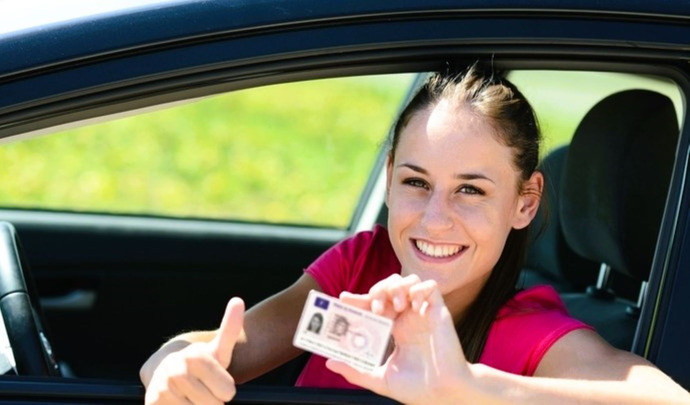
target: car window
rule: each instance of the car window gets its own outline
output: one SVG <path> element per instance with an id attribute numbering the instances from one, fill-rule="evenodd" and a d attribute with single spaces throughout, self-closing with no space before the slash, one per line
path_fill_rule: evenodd
<path id="1" fill-rule="evenodd" d="M 0 174 L 0 206 L 12 208 L 222 219 L 344 228 L 348 225 L 380 148 L 412 80 L 413 75 L 385 75 L 318 80 L 262 87 L 214 96 L 170 108 L 1 145 L 0 158 L 4 169 Z"/>
<path id="2" fill-rule="evenodd" d="M 544 140 L 544 155 L 560 146 L 569 143 L 578 125 L 587 112 L 598 102 L 610 95 L 620 91 L 634 89 L 648 89 L 668 96 L 674 103 L 679 123 L 684 119 L 682 97 L 678 86 L 669 79 L 653 76 L 613 72 L 569 71 L 521 70 L 511 72 L 509 78 L 524 94 L 530 102 L 537 114 Z"/>

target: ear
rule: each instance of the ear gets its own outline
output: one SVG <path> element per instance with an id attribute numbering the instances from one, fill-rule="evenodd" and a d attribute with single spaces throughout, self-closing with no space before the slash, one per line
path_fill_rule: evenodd
<path id="1" fill-rule="evenodd" d="M 529 225 L 536 215 L 537 212 L 540 205 L 541 197 L 544 190 L 544 178 L 542 173 L 538 171 L 535 171 L 528 180 L 523 183 L 518 200 L 516 215 L 514 219 L 513 228 L 518 229 L 522 229 Z"/>
<path id="2" fill-rule="evenodd" d="M 389 203 L 391 184 L 392 184 L 393 166 L 393 161 L 392 154 L 388 153 L 386 161 L 386 189 L 385 200 L 386 206 L 390 208 L 390 201 Z"/>

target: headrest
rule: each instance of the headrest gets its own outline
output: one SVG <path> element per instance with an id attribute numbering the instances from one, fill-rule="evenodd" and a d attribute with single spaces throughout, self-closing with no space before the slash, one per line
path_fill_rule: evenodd
<path id="1" fill-rule="evenodd" d="M 543 173 L 545 181 L 544 186 L 545 190 L 540 207 L 534 220 L 530 226 L 531 241 L 525 265 L 527 269 L 534 271 L 564 289 L 582 289 L 595 283 L 599 268 L 599 264 L 582 258 L 569 248 L 565 241 L 559 218 L 560 195 L 565 162 L 568 152 L 568 144 L 552 150 L 540 163 L 538 169 Z"/>
<path id="2" fill-rule="evenodd" d="M 545 192 L 542 198 L 543 200 L 535 218 L 530 227 L 531 240 L 530 247 L 526 260 L 525 267 L 536 271 L 548 277 L 555 279 L 562 279 L 561 261 L 559 256 L 561 233 L 558 215 L 559 192 L 561 184 L 561 177 L 568 150 L 567 146 L 562 146 L 549 153 L 540 163 L 538 169 L 543 173 L 545 180 Z"/>
<path id="3" fill-rule="evenodd" d="M 648 278 L 668 191 L 672 169 L 675 159 L 679 131 L 673 103 L 667 96 L 645 90 L 630 90 L 617 93 L 603 99 L 588 112 L 577 129 L 570 146 L 564 169 L 560 208 L 560 219 L 566 241 L 575 252 L 591 260 L 609 264 L 613 270 L 625 273 L 639 280 Z"/>

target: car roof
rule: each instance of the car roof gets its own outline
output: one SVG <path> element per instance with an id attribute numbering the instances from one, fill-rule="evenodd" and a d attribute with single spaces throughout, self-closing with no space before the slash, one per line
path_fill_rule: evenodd
<path id="1" fill-rule="evenodd" d="M 69 122 L 258 85 L 337 75 L 421 71 L 439 69 L 448 61 L 462 63 L 463 56 L 475 61 L 478 55 L 516 55 L 540 45 L 539 55 L 560 58 L 566 48 L 579 54 L 586 48 L 608 59 L 631 52 L 658 59 L 660 54 L 686 58 L 690 2 L 675 2 L 543 0 L 463 0 L 403 0 L 396 2 L 315 2 L 311 0 L 170 0 L 125 0 L 123 8 L 87 9 L 86 15 L 73 14 L 43 26 L 39 17 L 28 16 L 23 28 L 0 35 L 0 138 L 42 129 Z M 13 13 L 0 13 L 0 21 L 12 18 Z M 539 67 L 543 67 L 548 58 L 539 57 Z M 522 59 L 527 65 L 537 59 Z"/>
<path id="2" fill-rule="evenodd" d="M 20 1 L 0 2 L 0 27 L 13 27 L 11 32 L 0 30 L 0 54 L 4 55 L 0 68 L 0 82 L 4 76 L 57 62 L 80 58 L 85 55 L 103 55 L 120 50 L 154 45 L 169 46 L 177 41 L 199 39 L 212 35 L 240 35 L 247 30 L 266 29 L 274 30 L 297 24 L 335 24 L 345 19 L 375 20 L 397 18 L 404 19 L 419 16 L 441 18 L 457 13 L 467 14 L 502 13 L 514 15 L 522 13 L 572 16 L 615 15 L 633 19 L 663 19 L 687 23 L 690 19 L 690 1 L 659 0 L 653 1 L 601 0 L 403 0 L 392 2 L 353 1 L 343 2 L 324 2 L 309 0 L 217 0 L 213 1 L 183 0 L 129 0 L 114 2 L 107 1 L 95 6 L 84 7 L 92 2 L 70 0 L 37 14 L 35 6 L 22 7 Z M 128 32 L 122 32 L 122 27 L 128 27 Z"/>

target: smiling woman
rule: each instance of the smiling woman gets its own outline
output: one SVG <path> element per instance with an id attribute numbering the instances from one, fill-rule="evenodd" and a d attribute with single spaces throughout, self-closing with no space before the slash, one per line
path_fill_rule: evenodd
<path id="1" fill-rule="evenodd" d="M 538 210 L 544 189 L 544 174 L 537 169 L 541 136 L 532 106 L 511 82 L 477 62 L 458 73 L 450 70 L 431 75 L 408 102 L 396 122 L 387 153 L 386 203 L 389 209 L 387 227 L 360 232 L 328 249 L 290 286 L 246 311 L 241 298 L 231 298 L 217 330 L 186 332 L 170 340 L 150 356 L 140 370 L 141 381 L 147 387 L 146 404 L 222 402 L 234 398 L 236 384 L 246 382 L 301 354 L 290 342 L 310 291 L 318 290 L 393 320 L 391 347 L 382 365 L 364 372 L 343 363 L 312 354 L 295 384 L 304 387 L 367 389 L 399 401 L 412 404 L 448 402 L 539 403 L 600 401 L 612 404 L 625 403 L 641 398 L 646 402 L 690 403 L 690 394 L 645 359 L 610 345 L 589 325 L 570 316 L 554 288 L 539 285 L 522 291 L 515 289 L 529 240 L 529 227 Z M 582 391 L 582 380 L 597 381 L 596 387 Z M 675 119 L 671 114 L 664 119 L 673 134 Z M 649 393 L 652 387 L 663 387 L 663 395 Z"/>

